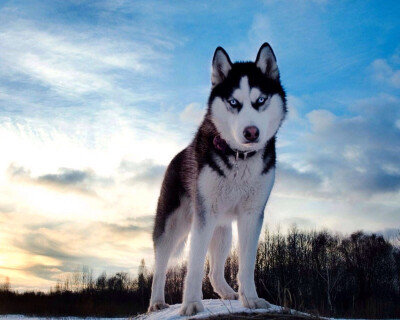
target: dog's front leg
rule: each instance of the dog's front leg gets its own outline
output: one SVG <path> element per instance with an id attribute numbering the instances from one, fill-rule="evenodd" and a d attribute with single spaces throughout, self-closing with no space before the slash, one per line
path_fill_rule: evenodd
<path id="1" fill-rule="evenodd" d="M 239 216 L 238 221 L 239 251 L 239 271 L 238 275 L 239 287 L 239 297 L 244 307 L 255 309 L 260 308 L 269 308 L 271 305 L 265 300 L 258 297 L 254 281 L 254 276 L 255 262 L 260 232 L 262 226 L 264 213 L 263 208 L 255 211 L 248 212 L 244 212 Z"/>
<path id="2" fill-rule="evenodd" d="M 181 315 L 192 315 L 205 310 L 201 301 L 202 295 L 202 281 L 204 274 L 204 266 L 205 258 L 215 227 L 215 218 L 203 210 L 203 212 L 196 212 L 192 226 L 191 233 L 191 241 L 188 265 L 187 273 L 185 281 L 183 300 L 182 306 L 180 312 Z"/>

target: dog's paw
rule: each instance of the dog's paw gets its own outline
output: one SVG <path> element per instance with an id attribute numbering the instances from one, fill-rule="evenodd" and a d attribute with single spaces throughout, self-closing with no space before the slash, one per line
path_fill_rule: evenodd
<path id="1" fill-rule="evenodd" d="M 226 300 L 238 300 L 239 296 L 240 295 L 231 288 L 226 282 L 224 278 L 220 278 L 212 277 L 212 275 L 210 275 L 210 281 L 215 292 L 219 295 L 221 299 Z"/>
<path id="2" fill-rule="evenodd" d="M 228 293 L 219 294 L 221 298 L 221 299 L 226 300 L 237 300 L 239 299 L 239 295 L 238 293 L 233 291 L 234 292 Z"/>
<path id="3" fill-rule="evenodd" d="M 195 315 L 196 313 L 204 311 L 204 307 L 201 301 L 197 301 L 199 302 L 193 302 L 183 303 L 181 308 L 180 311 L 180 315 L 183 316 L 188 316 Z"/>
<path id="4" fill-rule="evenodd" d="M 271 304 L 264 299 L 261 298 L 249 299 L 245 297 L 240 297 L 241 301 L 244 307 L 252 309 L 267 309 L 271 307 Z"/>
<path id="5" fill-rule="evenodd" d="M 151 303 L 148 309 L 148 312 L 156 311 L 168 308 L 169 306 L 169 305 L 162 301 L 157 301 L 152 303 Z"/>

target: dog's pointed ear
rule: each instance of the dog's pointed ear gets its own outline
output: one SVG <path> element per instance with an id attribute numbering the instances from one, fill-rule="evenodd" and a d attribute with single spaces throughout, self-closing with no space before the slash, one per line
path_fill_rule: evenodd
<path id="1" fill-rule="evenodd" d="M 214 87 L 225 79 L 227 76 L 232 67 L 232 64 L 230 59 L 228 55 L 225 50 L 221 47 L 218 47 L 215 51 L 212 64 L 212 75 L 211 77 L 212 87 Z"/>
<path id="2" fill-rule="evenodd" d="M 260 48 L 257 55 L 256 60 L 255 62 L 257 66 L 265 75 L 274 80 L 279 80 L 279 71 L 275 55 L 271 47 L 268 43 L 264 43 Z"/>

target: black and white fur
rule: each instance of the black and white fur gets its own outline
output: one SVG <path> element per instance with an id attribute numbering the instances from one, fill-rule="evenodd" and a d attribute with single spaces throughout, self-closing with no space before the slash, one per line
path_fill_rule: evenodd
<path id="1" fill-rule="evenodd" d="M 244 307 L 255 308 L 266 308 L 270 306 L 267 301 L 258 297 L 254 282 L 254 273 L 257 245 L 263 221 L 265 207 L 274 183 L 275 171 L 275 136 L 286 114 L 286 98 L 281 83 L 275 56 L 269 44 L 264 42 L 259 51 L 255 62 L 243 62 L 231 63 L 230 58 L 223 48 L 218 47 L 215 52 L 212 65 L 212 88 L 208 103 L 208 110 L 191 144 L 172 159 L 165 174 L 158 203 L 153 236 L 155 252 L 155 267 L 149 311 L 166 308 L 164 293 L 167 267 L 170 257 L 181 250 L 190 232 L 191 236 L 188 270 L 185 282 L 181 315 L 192 315 L 203 310 L 201 290 L 205 259 L 208 249 L 210 261 L 210 271 L 209 275 L 212 286 L 222 299 L 240 299 Z M 224 265 L 230 250 L 232 239 L 232 220 L 237 220 L 238 231 L 239 267 L 238 281 L 239 289 L 238 294 L 230 287 L 224 278 Z M 246 139 L 244 132 L 249 127 L 258 128 L 257 139 L 250 141 Z M 223 141 L 225 146 L 219 149 L 214 140 Z"/>

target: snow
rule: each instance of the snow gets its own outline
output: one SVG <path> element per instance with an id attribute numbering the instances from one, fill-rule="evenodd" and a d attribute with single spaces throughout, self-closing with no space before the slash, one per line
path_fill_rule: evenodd
<path id="1" fill-rule="evenodd" d="M 53 320 L 51 319 L 58 320 L 127 320 L 128 318 L 129 317 L 121 318 L 104 318 L 88 317 L 84 318 L 80 317 L 34 317 L 21 315 L 17 315 L 13 314 L 15 315 L 0 315 L 0 320 Z"/>
<path id="2" fill-rule="evenodd" d="M 234 313 L 286 313 L 291 312 L 289 313 L 303 314 L 296 311 L 273 305 L 268 309 L 254 309 L 244 308 L 239 300 L 231 300 L 211 299 L 202 301 L 204 306 L 205 311 L 192 316 L 180 316 L 179 312 L 181 304 L 172 305 L 168 308 L 163 310 L 144 314 L 138 316 L 132 319 L 139 320 L 173 320 L 177 319 L 181 320 L 190 319 L 204 319 L 213 316 Z M 53 318 L 47 317 L 31 317 L 20 315 L 9 315 L 1 316 L 0 314 L 0 320 L 48 320 L 52 319 L 75 320 L 89 320 L 93 319 L 100 320 L 125 320 L 129 318 L 96 318 L 92 317 L 88 318 L 70 317 Z"/>
<path id="3" fill-rule="evenodd" d="M 240 301 L 236 300 L 223 300 L 211 299 L 202 301 L 204 306 L 205 311 L 197 314 L 193 316 L 180 316 L 179 311 L 182 304 L 171 305 L 169 308 L 154 312 L 141 315 L 135 318 L 137 320 L 173 320 L 180 319 L 178 320 L 191 319 L 204 319 L 213 316 L 234 313 L 289 313 L 301 315 L 307 315 L 290 309 L 285 309 L 282 307 L 274 305 L 268 309 L 252 309 L 246 308 L 242 306 Z"/>
<path id="4" fill-rule="evenodd" d="M 268 309 L 254 309 L 244 308 L 239 300 L 223 300 L 211 299 L 202 301 L 205 309 L 205 311 L 192 316 L 180 316 L 179 312 L 181 304 L 172 305 L 168 308 L 163 310 L 145 314 L 132 318 L 135 320 L 172 320 L 203 319 L 213 316 L 235 313 L 246 313 L 250 314 L 265 313 L 280 313 L 304 316 L 310 316 L 309 314 L 300 312 L 290 309 L 274 305 Z M 131 317 L 121 318 L 101 318 L 89 317 L 85 318 L 73 317 L 56 317 L 52 318 L 48 317 L 32 317 L 20 315 L 0 315 L 0 320 L 52 320 L 50 319 L 63 320 L 121 320 L 132 319 Z M 331 320 L 346 320 L 344 319 L 324 318 L 320 317 L 320 319 Z M 351 319 L 354 320 L 364 320 L 362 319 Z"/>

